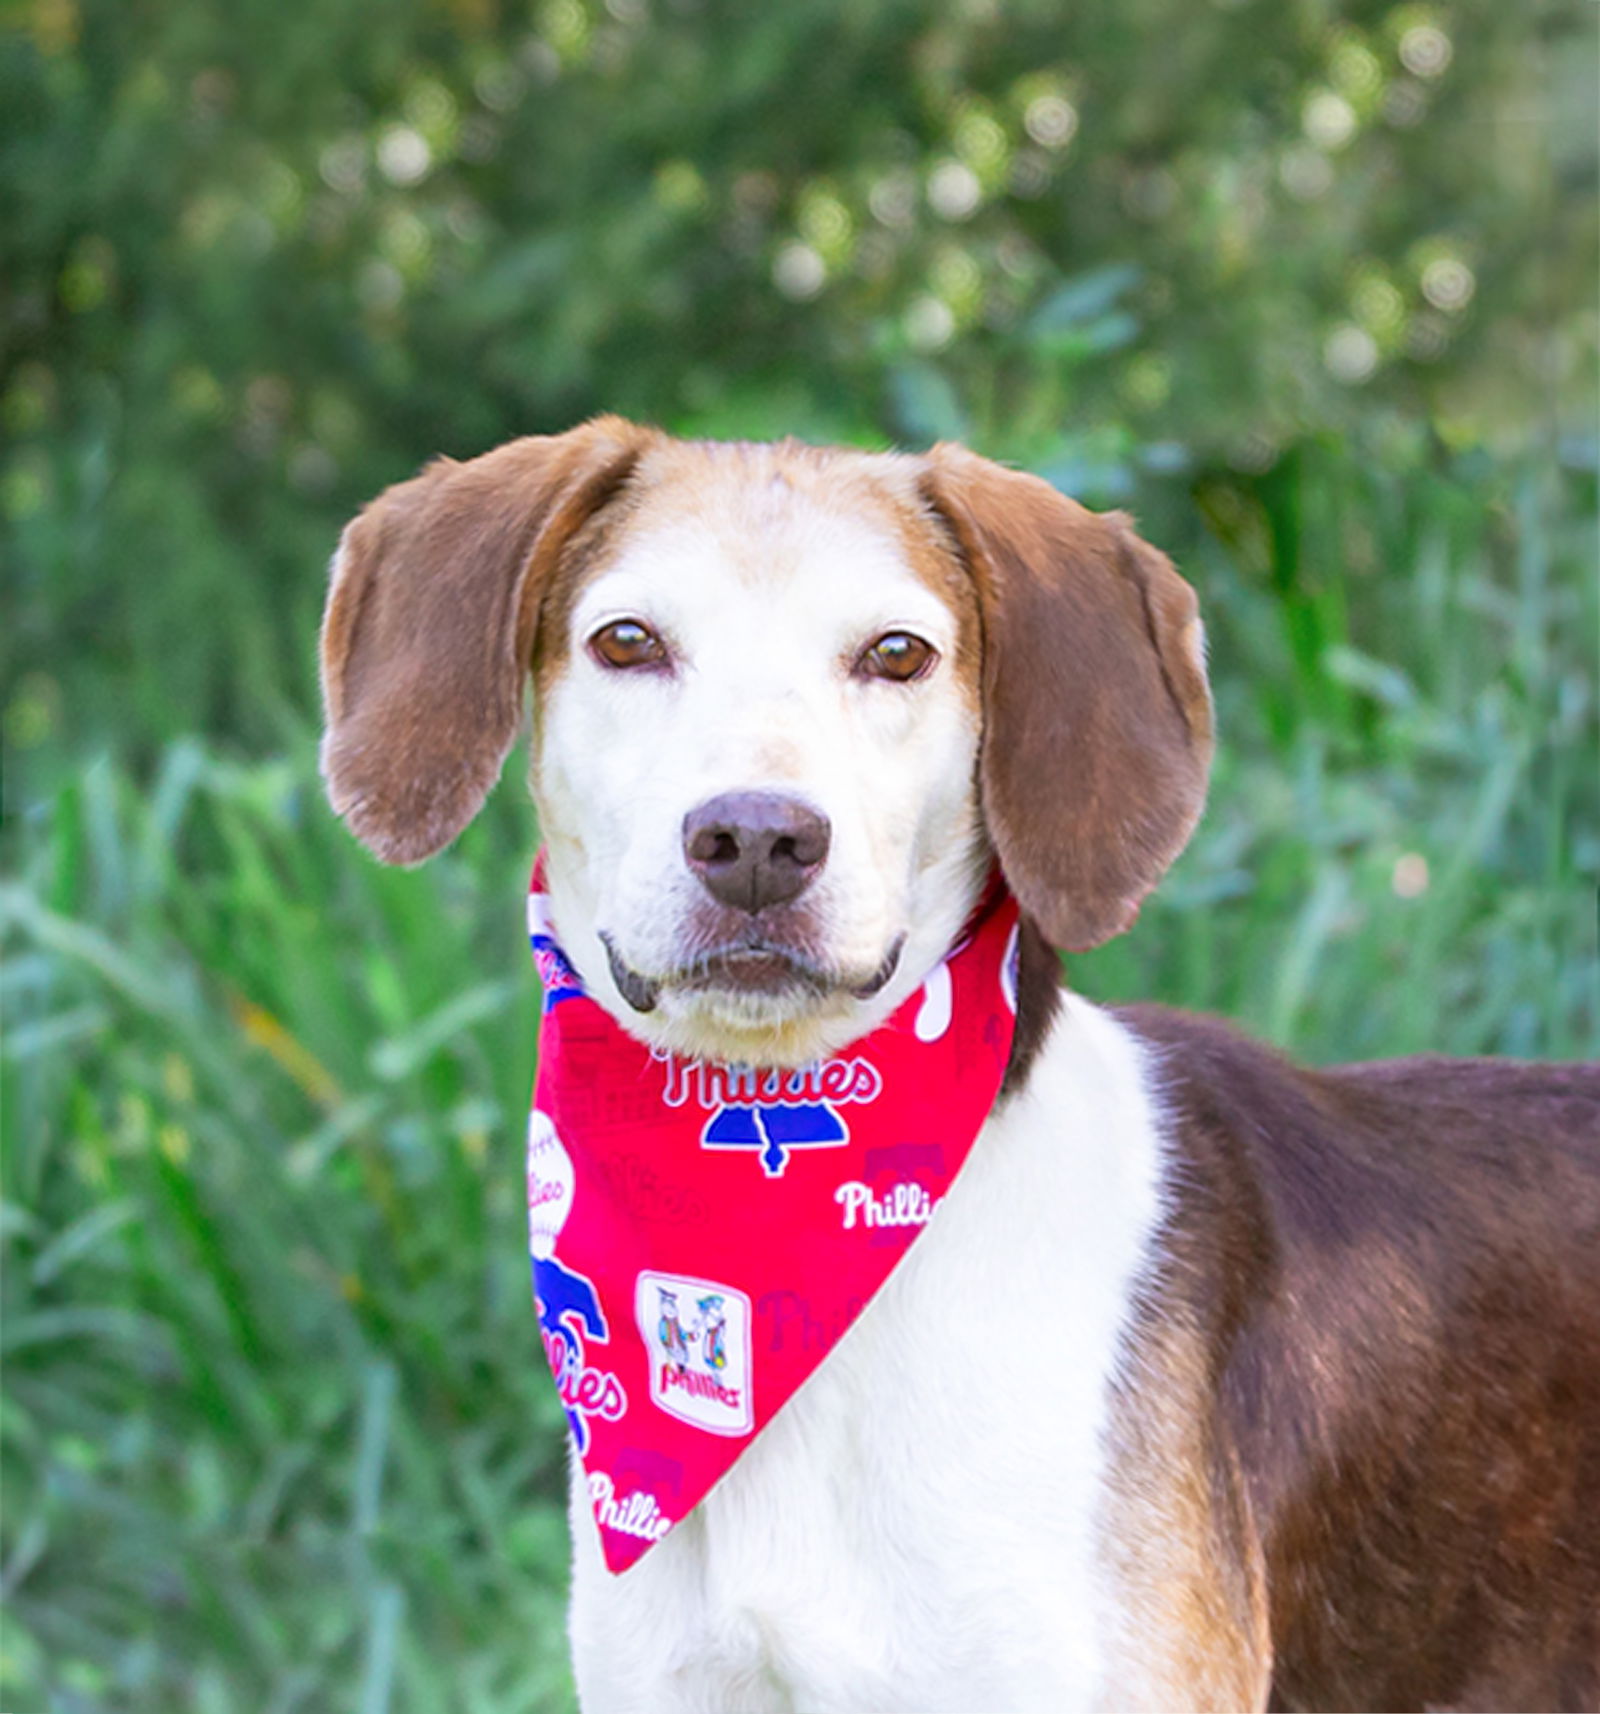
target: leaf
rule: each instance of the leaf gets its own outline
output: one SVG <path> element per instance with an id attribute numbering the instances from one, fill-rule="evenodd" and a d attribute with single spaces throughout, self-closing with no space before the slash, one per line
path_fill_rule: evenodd
<path id="1" fill-rule="evenodd" d="M 1122 263 L 1097 268 L 1071 278 L 1053 292 L 1034 310 L 1027 323 L 1028 332 L 1046 334 L 1079 328 L 1106 314 L 1123 294 L 1141 279 L 1143 270 L 1135 264 Z"/>
<path id="2" fill-rule="evenodd" d="M 369 1057 L 373 1074 L 389 1082 L 401 1079 L 420 1067 L 437 1051 L 476 1022 L 494 1012 L 519 991 L 519 984 L 512 981 L 497 981 L 479 985 L 457 995 L 408 1032 L 377 1044 Z"/>
<path id="3" fill-rule="evenodd" d="M 1347 645 L 1335 644 L 1325 649 L 1322 659 L 1324 670 L 1338 682 L 1367 695 L 1391 709 L 1408 709 L 1416 705 L 1417 693 L 1409 677 L 1399 668 Z"/>
<path id="4" fill-rule="evenodd" d="M 945 373 L 928 363 L 905 363 L 896 368 L 890 376 L 890 397 L 891 411 L 904 439 L 919 444 L 929 445 L 942 440 L 965 440 L 970 438 L 970 423 L 952 383 Z"/>
<path id="5" fill-rule="evenodd" d="M 50 1284 L 68 1267 L 140 1215 L 142 1206 L 132 1198 L 97 1205 L 64 1228 L 42 1248 L 32 1264 L 31 1272 L 33 1284 L 38 1288 Z"/>

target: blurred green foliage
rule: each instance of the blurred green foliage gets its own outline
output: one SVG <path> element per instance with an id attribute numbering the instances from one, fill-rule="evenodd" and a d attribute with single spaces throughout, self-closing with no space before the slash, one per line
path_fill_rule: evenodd
<path id="1" fill-rule="evenodd" d="M 328 552 L 354 506 L 423 462 L 615 408 L 687 433 L 919 444 L 948 435 L 1037 470 L 1094 504 L 1129 503 L 1202 591 L 1223 745 L 1202 831 L 1134 933 L 1071 967 L 1087 991 L 1217 1008 L 1313 1059 L 1417 1050 L 1595 1054 L 1600 771 L 1596 766 L 1595 9 L 1578 1 L 792 0 L 764 7 L 721 0 L 23 0 L 0 41 L 0 506 L 5 532 L 0 711 L 7 751 L 3 840 L 5 1476 L 0 1706 L 13 1711 L 543 1710 L 564 1707 L 562 1437 L 529 1306 L 518 1181 L 535 1007 L 519 923 L 532 819 L 510 789 L 426 872 L 383 872 L 334 825 L 316 787 L 314 637 Z"/>
<path id="2" fill-rule="evenodd" d="M 439 449 L 465 455 L 608 408 L 698 433 L 913 442 L 958 435 L 1100 500 L 1130 498 L 1214 462 L 1249 474 L 1308 433 L 1373 434 L 1423 423 L 1445 448 L 1509 451 L 1567 430 L 1574 460 L 1592 471 L 1593 13 L 1578 0 L 1175 5 L 1173 0 L 805 0 L 791 4 L 440 0 L 34 0 L 0 52 L 0 229 L 5 235 L 2 507 L 16 538 L 18 585 L 3 667 L 40 673 L 14 722 L 47 724 L 74 751 L 105 733 L 143 745 L 198 728 L 272 746 L 312 702 L 307 650 L 329 541 L 353 506 Z"/>

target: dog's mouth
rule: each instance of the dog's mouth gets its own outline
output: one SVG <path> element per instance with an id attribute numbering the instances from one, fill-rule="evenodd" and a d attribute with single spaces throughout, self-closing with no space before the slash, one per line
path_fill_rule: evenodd
<path id="1" fill-rule="evenodd" d="M 715 946 L 667 977 L 658 979 L 644 976 L 627 965 L 610 933 L 599 931 L 613 979 L 626 1004 L 641 1014 L 655 1010 L 664 987 L 682 992 L 744 996 L 810 995 L 820 997 L 845 991 L 858 1000 L 871 999 L 887 985 L 898 967 L 905 936 L 897 937 L 879 966 L 864 979 L 829 969 L 799 951 L 754 934 Z"/>

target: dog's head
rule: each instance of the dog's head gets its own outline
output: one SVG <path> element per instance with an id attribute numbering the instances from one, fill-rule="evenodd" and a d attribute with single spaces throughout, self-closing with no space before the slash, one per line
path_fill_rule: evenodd
<path id="1" fill-rule="evenodd" d="M 347 528 L 336 557 L 321 647 L 328 725 L 322 758 L 332 804 L 385 861 L 416 863 L 449 842 L 478 810 L 515 736 L 527 674 L 536 685 L 532 782 L 547 846 L 551 906 L 566 949 L 591 993 L 639 1037 L 683 1055 L 795 1064 L 832 1052 L 879 1021 L 914 989 L 958 934 L 995 857 L 1024 910 L 1054 946 L 1085 949 L 1121 931 L 1186 841 L 1203 803 L 1212 727 L 1194 594 L 1120 514 L 1094 515 L 1047 485 L 950 446 L 920 457 L 777 445 L 681 442 L 609 417 L 556 437 L 522 439 L 465 464 L 441 461 L 380 497 Z"/>

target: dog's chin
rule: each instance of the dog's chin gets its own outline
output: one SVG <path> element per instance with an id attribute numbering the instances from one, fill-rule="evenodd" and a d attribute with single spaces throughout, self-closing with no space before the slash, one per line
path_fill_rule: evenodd
<path id="1" fill-rule="evenodd" d="M 644 1022 L 655 1044 L 681 1057 L 717 1062 L 778 1066 L 801 1066 L 826 1057 L 861 1031 L 863 1004 L 843 989 L 822 993 L 793 989 L 770 993 L 727 987 L 664 990 L 657 1010 Z"/>
<path id="2" fill-rule="evenodd" d="M 700 961 L 672 984 L 681 992 L 698 993 L 741 999 L 800 999 L 826 992 L 831 985 L 824 974 L 806 962 L 776 948 L 736 948 Z"/>
<path id="3" fill-rule="evenodd" d="M 603 936 L 617 989 L 635 1014 L 633 1025 L 657 1045 L 682 1056 L 751 1064 L 802 1065 L 825 1055 L 860 1031 L 865 1006 L 887 985 L 897 971 L 904 937 L 897 939 L 875 969 L 867 973 L 832 971 L 802 954 L 759 942 L 722 948 L 663 978 L 648 978 L 626 965 L 607 936 Z"/>

